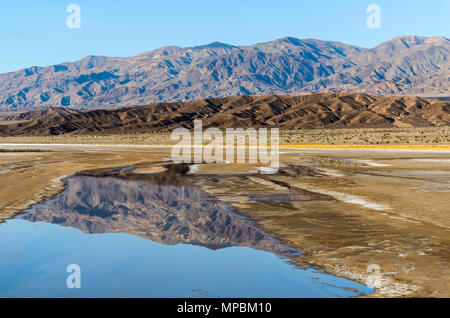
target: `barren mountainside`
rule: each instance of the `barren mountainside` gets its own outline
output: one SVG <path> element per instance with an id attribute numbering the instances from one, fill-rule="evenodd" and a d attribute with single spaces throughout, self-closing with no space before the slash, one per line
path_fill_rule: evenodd
<path id="1" fill-rule="evenodd" d="M 236 127 L 271 127 L 285 129 L 330 128 L 411 127 L 445 126 L 450 124 L 450 102 L 437 99 L 426 99 L 418 97 L 384 97 L 362 94 L 332 93 L 334 94 L 316 94 L 297 96 L 242 96 L 173 103 L 158 103 L 144 106 L 105 110 L 78 111 L 68 112 L 66 108 L 54 108 L 50 110 L 33 111 L 10 117 L 13 122 L 0 124 L 0 136 L 20 136 L 74 134 L 102 134 L 135 133 L 169 131 L 179 127 L 192 128 L 194 119 L 202 119 L 204 128 L 213 127 L 223 128 Z"/>
<path id="2" fill-rule="evenodd" d="M 197 100 L 207 98 L 250 95 L 296 95 L 314 92 L 358 92 L 385 96 L 398 95 L 412 95 L 426 97 L 449 96 L 450 80 L 450 39 L 443 37 L 400 36 L 370 49 L 366 49 L 336 42 L 307 39 L 285 38 L 249 46 L 236 46 L 220 43 L 184 48 L 173 46 L 166 47 L 125 58 L 90 56 L 75 62 L 43 67 L 36 66 L 14 72 L 0 74 L 0 111 L 20 111 L 62 106 L 83 109 L 94 109 L 119 106 L 142 105 L 158 102 L 172 102 Z"/>

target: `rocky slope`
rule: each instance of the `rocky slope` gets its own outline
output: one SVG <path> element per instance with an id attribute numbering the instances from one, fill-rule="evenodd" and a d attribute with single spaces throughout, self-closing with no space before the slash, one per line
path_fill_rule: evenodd
<path id="1" fill-rule="evenodd" d="M 416 95 L 426 97 L 449 96 L 450 80 L 450 39 L 443 37 L 399 36 L 370 50 L 340 43 L 308 39 L 285 38 L 249 46 L 236 46 L 220 43 L 213 43 L 204 46 L 185 48 L 170 46 L 126 58 L 90 56 L 76 62 L 44 67 L 33 67 L 0 75 L 0 111 L 20 111 L 59 106 L 89 109 L 147 104 L 158 102 L 192 101 L 206 98 L 248 95 L 268 95 L 272 94 L 293 95 L 311 92 L 360 92 L 378 95 Z"/>
<path id="2" fill-rule="evenodd" d="M 315 94 L 299 96 L 244 96 L 175 103 L 159 103 L 145 106 L 106 110 L 95 110 L 82 112 L 68 113 L 65 108 L 56 108 L 51 111 L 35 111 L 23 113 L 20 116 L 29 120 L 0 125 L 0 136 L 20 136 L 72 134 L 108 134 L 170 131 L 179 127 L 192 128 L 194 119 L 202 119 L 204 128 L 212 127 L 225 128 L 271 127 L 283 129 L 326 128 L 408 127 L 444 126 L 450 124 L 450 101 L 412 97 L 384 97 L 362 94 L 332 93 L 334 94 Z M 48 118 L 49 113 L 55 114 Z"/>

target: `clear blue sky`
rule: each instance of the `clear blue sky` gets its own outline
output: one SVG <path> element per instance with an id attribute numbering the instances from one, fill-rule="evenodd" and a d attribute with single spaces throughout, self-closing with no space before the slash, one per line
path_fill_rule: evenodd
<path id="1" fill-rule="evenodd" d="M 87 55 L 130 56 L 166 45 L 193 46 L 218 41 L 238 45 L 247 45 L 271 40 L 285 36 L 334 40 L 365 47 L 372 47 L 397 35 L 406 34 L 450 37 L 450 0 L 307 0 L 229 0 L 225 1 L 205 0 L 128 0 L 124 1 L 88 0 L 44 0 L 34 1 L 17 0 L 9 1 L 3 0 L 0 7 L 0 35 L 1 39 L 0 62 L 0 73 L 36 65 L 50 65 L 79 59 Z M 367 6 L 373 3 L 381 5 L 381 29 L 370 29 L 366 27 Z M 73 3 L 81 7 L 81 29 L 70 29 L 66 27 L 67 6 Z"/>

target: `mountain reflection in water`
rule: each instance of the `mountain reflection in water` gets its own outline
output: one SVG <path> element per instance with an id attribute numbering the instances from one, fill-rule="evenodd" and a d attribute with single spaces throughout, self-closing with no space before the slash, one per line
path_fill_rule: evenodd
<path id="1" fill-rule="evenodd" d="M 35 207 L 21 217 L 29 221 L 36 222 L 41 221 L 76 228 L 86 233 L 128 233 L 166 245 L 189 244 L 202 246 L 212 249 L 219 249 L 234 246 L 244 246 L 267 251 L 280 255 L 294 252 L 281 244 L 269 235 L 253 226 L 249 221 L 235 213 L 232 207 L 189 183 L 186 177 L 175 166 L 167 171 L 161 173 L 145 175 L 114 176 L 80 175 L 71 176 L 65 180 L 67 185 L 66 190 L 55 199 Z"/>
<path id="2" fill-rule="evenodd" d="M 324 273 L 313 268 L 301 269 L 287 260 L 298 251 L 290 249 L 256 227 L 247 219 L 237 214 L 233 207 L 209 194 L 197 185 L 216 176 L 197 177 L 186 174 L 187 168 L 179 165 L 169 165 L 166 172 L 151 174 L 137 174 L 133 169 L 79 174 L 66 178 L 67 189 L 55 198 L 35 206 L 14 220 L 9 220 L 0 226 L 0 297 L 229 297 L 349 297 L 373 291 L 355 282 Z M 82 270 L 82 289 L 69 289 L 66 284 L 68 264 L 78 264 Z M 275 201 L 310 199 L 310 194 L 300 194 L 294 197 L 278 196 Z M 249 197 L 252 201 L 264 202 L 273 198 L 264 193 Z"/>

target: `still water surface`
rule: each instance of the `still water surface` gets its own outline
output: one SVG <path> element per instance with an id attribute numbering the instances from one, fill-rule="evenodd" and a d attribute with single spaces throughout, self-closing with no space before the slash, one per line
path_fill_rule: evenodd
<path id="1" fill-rule="evenodd" d="M 289 256 L 299 252 L 288 248 L 241 216 L 230 206 L 189 183 L 184 176 L 171 172 L 144 176 L 108 176 L 76 175 L 66 179 L 67 189 L 55 198 L 34 207 L 18 217 L 0 225 L 0 297 L 349 297 L 365 293 L 373 293 L 372 289 L 357 283 L 312 269 L 300 269 L 289 262 Z M 66 267 L 70 264 L 78 264 L 81 269 L 81 289 L 69 289 L 66 285 Z"/>

